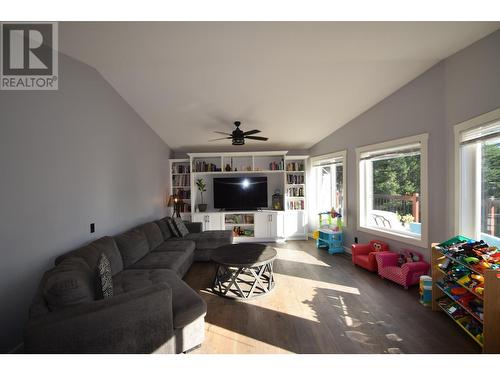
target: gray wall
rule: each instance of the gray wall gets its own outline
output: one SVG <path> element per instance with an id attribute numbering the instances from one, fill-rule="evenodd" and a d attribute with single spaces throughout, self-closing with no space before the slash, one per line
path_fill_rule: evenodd
<path id="1" fill-rule="evenodd" d="M 429 133 L 429 242 L 440 242 L 454 234 L 453 202 L 454 177 L 453 125 L 500 107 L 500 31 L 497 31 L 454 55 L 442 61 L 373 107 L 315 145 L 310 150 L 310 155 L 314 156 L 346 149 L 348 153 L 347 157 L 348 225 L 346 229 L 346 245 L 350 247 L 356 235 L 363 242 L 376 237 L 356 230 L 357 215 L 356 188 L 356 177 L 357 171 L 355 151 L 357 147 L 423 133 Z M 396 249 L 411 246 L 395 241 L 385 240 Z M 428 249 L 418 249 L 428 257 L 430 252 Z"/>
<path id="2" fill-rule="evenodd" d="M 63 55 L 59 57 L 60 80 L 58 91 L 0 91 L 0 197 L 1 201 L 0 252 L 0 352 L 9 351 L 21 343 L 23 325 L 27 317 L 29 305 L 42 273 L 51 266 L 57 255 L 104 235 L 115 234 L 142 222 L 160 217 L 165 211 L 164 203 L 168 188 L 168 161 L 170 149 L 102 77 L 95 69 Z M 96 233 L 90 234 L 88 225 L 93 221 L 96 225 Z"/>

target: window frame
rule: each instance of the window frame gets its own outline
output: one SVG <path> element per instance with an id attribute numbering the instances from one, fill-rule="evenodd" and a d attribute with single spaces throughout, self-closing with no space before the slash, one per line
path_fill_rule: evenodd
<path id="1" fill-rule="evenodd" d="M 348 196 L 347 187 L 347 150 L 342 150 L 340 151 L 334 152 L 326 154 L 318 155 L 310 158 L 310 168 L 311 174 L 314 179 L 314 206 L 316 209 L 317 193 L 318 188 L 317 183 L 317 178 L 314 163 L 319 161 L 336 158 L 340 158 L 343 168 L 342 178 L 343 200 L 344 205 L 343 210 L 342 225 L 344 228 L 348 226 L 348 216 L 347 212 L 348 204 L 347 194 Z"/>
<path id="2" fill-rule="evenodd" d="M 464 210 L 461 203 L 462 192 L 465 188 L 476 192 L 476 196 L 472 200 L 477 206 L 477 190 L 481 191 L 480 185 L 481 181 L 473 181 L 466 187 L 462 183 L 462 168 L 461 137 L 462 133 L 485 125 L 495 121 L 500 121 L 500 108 L 491 111 L 465 121 L 454 126 L 454 167 L 455 171 L 454 176 L 454 216 L 454 233 L 468 235 L 476 239 L 480 239 L 481 229 L 481 222 L 477 228 L 477 221 L 480 214 L 481 207 L 469 207 L 468 210 L 473 211 L 474 217 L 472 226 L 463 222 Z M 474 161 L 474 173 L 477 178 L 479 172 L 478 169 L 479 160 Z"/>
<path id="3" fill-rule="evenodd" d="M 357 170 L 356 174 L 357 192 L 357 231 L 363 232 L 420 247 L 428 248 L 428 220 L 429 216 L 428 207 L 428 141 L 429 137 L 428 133 L 424 133 L 418 135 L 406 137 L 360 147 L 356 148 L 356 160 Z M 365 178 L 365 172 L 361 165 L 361 154 L 368 152 L 381 151 L 391 148 L 414 144 L 415 143 L 420 143 L 420 183 L 421 231 L 420 238 L 393 231 L 366 226 L 361 224 L 362 214 L 365 215 L 364 209 L 365 205 L 365 190 L 360 191 L 366 187 Z"/>

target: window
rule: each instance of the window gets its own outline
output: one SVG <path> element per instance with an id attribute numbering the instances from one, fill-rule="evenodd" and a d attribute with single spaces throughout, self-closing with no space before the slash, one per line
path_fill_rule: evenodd
<path id="1" fill-rule="evenodd" d="M 315 206 L 311 207 L 311 212 L 315 216 L 312 222 L 317 224 L 318 219 L 317 214 L 321 212 L 329 212 L 332 208 L 341 213 L 344 227 L 347 225 L 345 195 L 345 161 L 346 151 L 341 152 L 315 157 L 311 159 L 313 183 L 312 191 L 316 192 L 311 203 Z"/>
<path id="2" fill-rule="evenodd" d="M 475 239 L 483 239 L 489 244 L 499 246 L 500 242 L 500 112 L 496 119 L 490 120 L 494 112 L 455 127 L 459 161 L 458 170 L 459 202 L 458 200 L 459 233 Z"/>
<path id="3" fill-rule="evenodd" d="M 426 205 L 427 181 L 427 134 L 379 144 L 357 148 L 357 163 L 359 168 L 358 183 L 359 204 L 358 225 L 359 230 L 381 235 L 414 245 L 427 247 L 427 209 Z"/>

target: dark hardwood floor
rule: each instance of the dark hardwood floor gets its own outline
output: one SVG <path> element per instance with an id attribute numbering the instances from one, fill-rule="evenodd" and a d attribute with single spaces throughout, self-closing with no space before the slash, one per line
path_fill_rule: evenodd
<path id="1" fill-rule="evenodd" d="M 290 241 L 284 244 L 272 244 L 278 250 L 278 257 L 274 264 L 276 287 L 270 294 L 250 301 L 234 301 L 212 294 L 210 288 L 216 267 L 210 263 L 195 263 L 186 277 L 186 282 L 198 291 L 208 304 L 208 312 L 206 318 L 206 338 L 204 344 L 192 353 L 424 353 L 480 353 L 479 347 L 446 316 L 422 306 L 418 301 L 418 286 L 407 290 L 374 274 L 352 265 L 349 255 L 330 255 L 324 250 L 315 249 L 314 241 Z"/>

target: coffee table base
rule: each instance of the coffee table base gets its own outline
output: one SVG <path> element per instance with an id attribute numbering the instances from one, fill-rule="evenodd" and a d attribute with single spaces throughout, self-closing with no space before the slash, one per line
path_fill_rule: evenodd
<path id="1" fill-rule="evenodd" d="M 218 264 L 216 273 L 212 289 L 217 294 L 228 298 L 237 299 L 248 299 L 258 297 L 269 293 L 274 287 L 273 263 L 270 262 L 260 266 L 248 267 L 231 267 Z"/>

